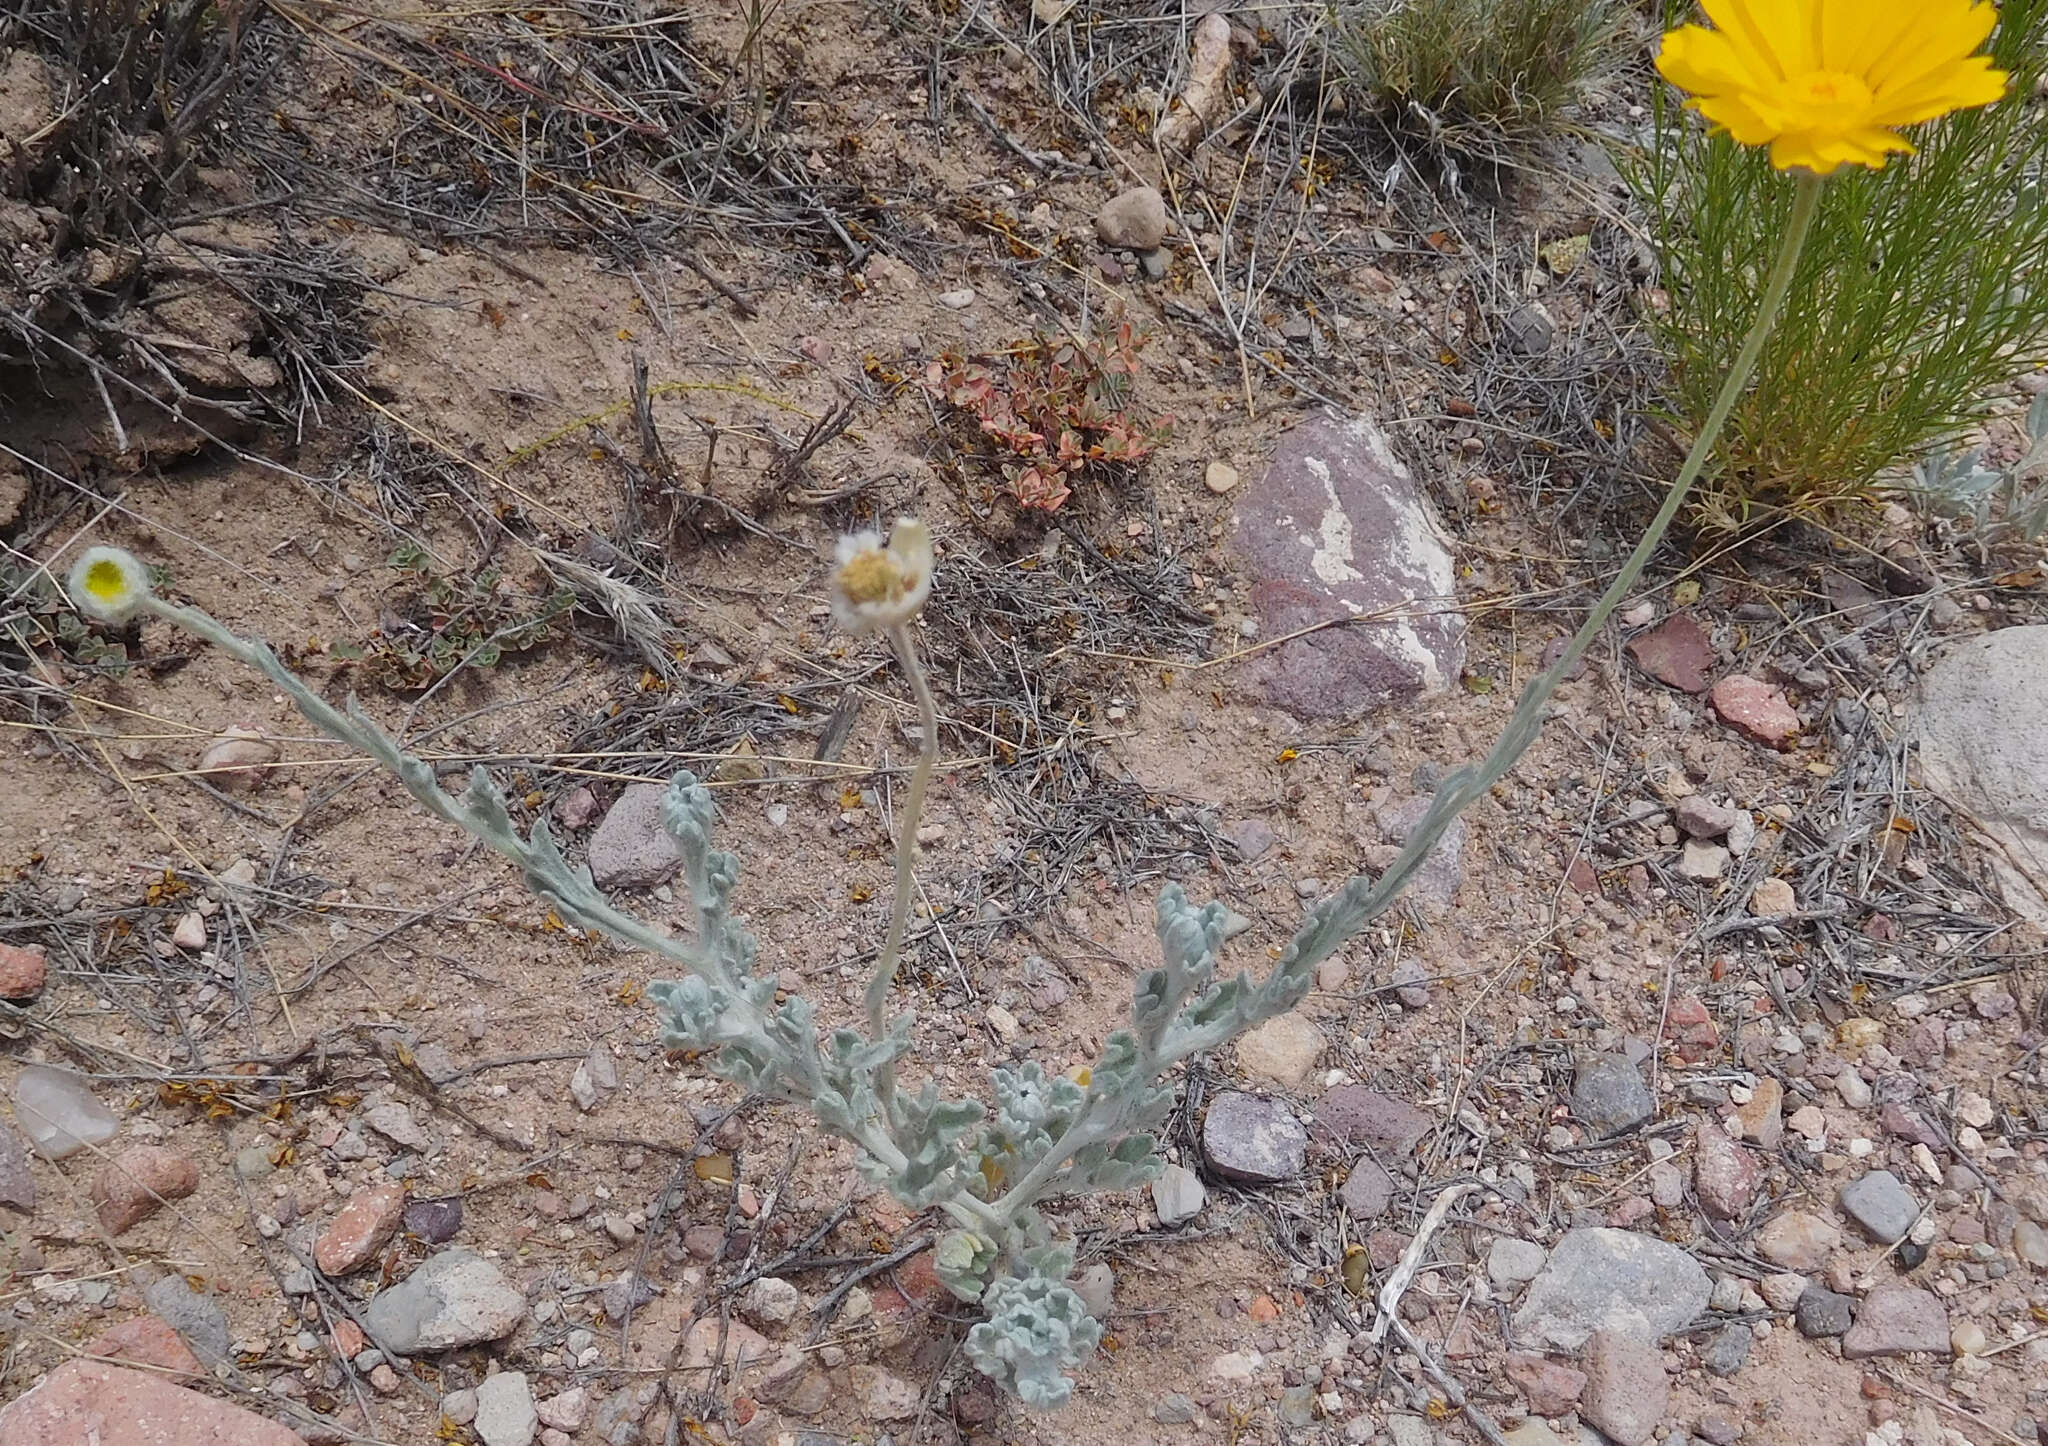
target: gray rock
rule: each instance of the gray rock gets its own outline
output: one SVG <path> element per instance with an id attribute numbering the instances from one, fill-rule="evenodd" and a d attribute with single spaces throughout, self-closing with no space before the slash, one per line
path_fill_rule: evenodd
<path id="1" fill-rule="evenodd" d="M 1168 1164 L 1150 1186 L 1155 1211 L 1162 1225 L 1169 1227 L 1177 1226 L 1195 1218 L 1200 1212 L 1205 1202 L 1205 1190 L 1198 1177 L 1191 1171 L 1180 1165 Z"/>
<path id="2" fill-rule="evenodd" d="M 1071 1287 L 1098 1321 L 1106 1319 L 1114 1305 L 1115 1280 L 1113 1268 L 1105 1262 L 1095 1262 L 1078 1273 L 1072 1282 Z"/>
<path id="3" fill-rule="evenodd" d="M 1809 1286 L 1801 1295 L 1794 1309 L 1794 1318 L 1800 1332 L 1811 1339 L 1844 1335 L 1854 1321 L 1855 1298 L 1815 1286 Z"/>
<path id="4" fill-rule="evenodd" d="M 1489 1280 L 1497 1287 L 1510 1288 L 1532 1280 L 1541 1272 L 1548 1258 L 1548 1252 L 1540 1244 L 1506 1236 L 1499 1236 L 1494 1239 L 1487 1256 L 1487 1272 Z"/>
<path id="5" fill-rule="evenodd" d="M 1436 1446 L 1438 1439 L 1437 1433 L 1422 1416 L 1403 1413 L 1390 1413 L 1384 1422 L 1393 1446 Z"/>
<path id="6" fill-rule="evenodd" d="M 1526 356 L 1536 356 L 1548 351 L 1556 339 L 1557 326 L 1547 309 L 1537 302 L 1529 302 L 1518 308 L 1508 316 L 1505 325 L 1505 339 L 1512 350 Z"/>
<path id="7" fill-rule="evenodd" d="M 1339 1193 L 1340 1202 L 1353 1219 L 1362 1221 L 1374 1219 L 1386 1211 L 1391 1202 L 1395 1189 L 1395 1182 L 1385 1169 L 1369 1157 L 1362 1157 L 1352 1167 Z"/>
<path id="8" fill-rule="evenodd" d="M 150 1284 L 144 1291 L 144 1299 L 150 1311 L 171 1326 L 198 1358 L 209 1367 L 230 1358 L 231 1335 L 223 1308 L 211 1298 L 192 1291 L 181 1276 L 167 1275 Z"/>
<path id="9" fill-rule="evenodd" d="M 1576 1351 L 1596 1331 L 1607 1330 L 1650 1343 L 1690 1323 L 1707 1305 L 1711 1287 L 1705 1272 L 1689 1253 L 1654 1237 L 1622 1230 L 1596 1227 L 1571 1230 L 1558 1243 L 1513 1320 L 1518 1343 Z"/>
<path id="10" fill-rule="evenodd" d="M 1735 1375 L 1747 1362 L 1755 1338 L 1749 1326 L 1739 1323 L 1732 1323 L 1712 1334 L 1702 1352 L 1702 1362 L 1710 1373 L 1724 1378 Z"/>
<path id="11" fill-rule="evenodd" d="M 595 885 L 603 889 L 654 887 L 674 875 L 682 863 L 679 847 L 662 826 L 661 809 L 667 793 L 666 785 L 650 783 L 629 785 L 590 836 L 587 859 Z"/>
<path id="12" fill-rule="evenodd" d="M 1095 227 L 1099 239 L 1107 246 L 1138 251 L 1150 251 L 1160 246 L 1166 234 L 1168 219 L 1163 196 L 1155 187 L 1139 186 L 1119 194 L 1100 209 L 1095 219 Z"/>
<path id="13" fill-rule="evenodd" d="M 475 1420 L 478 1408 L 477 1392 L 466 1388 L 450 1392 L 443 1397 L 440 1404 L 441 1415 L 454 1425 L 469 1425 Z"/>
<path id="14" fill-rule="evenodd" d="M 741 1295 L 738 1304 L 738 1313 L 750 1324 L 767 1331 L 775 1331 L 789 1325 L 804 1310 L 804 1300 L 801 1289 L 782 1278 L 768 1276 L 753 1281 Z"/>
<path id="15" fill-rule="evenodd" d="M 585 1059 L 578 1064 L 572 1075 L 570 1086 L 571 1097 L 578 1109 L 586 1113 L 595 1109 L 609 1093 L 618 1088 L 619 1080 L 615 1063 L 608 1049 L 602 1043 L 594 1045 Z"/>
<path id="16" fill-rule="evenodd" d="M 1572 1115 L 1605 1136 L 1628 1130 L 1656 1116 L 1656 1101 L 1635 1065 L 1623 1054 L 1598 1054 L 1581 1061 L 1577 1070 L 1571 1100 Z"/>
<path id="17" fill-rule="evenodd" d="M 658 1398 L 659 1387 L 652 1383 L 624 1387 L 604 1397 L 598 1404 L 594 1413 L 594 1426 L 598 1439 L 606 1446 L 635 1446 L 642 1439 L 641 1423 Z"/>
<path id="18" fill-rule="evenodd" d="M 1902 1286 L 1880 1286 L 1865 1297 L 1856 1313 L 1854 1323 L 1841 1339 L 1844 1359 L 1868 1359 L 1919 1351 L 1948 1356 L 1952 1348 L 1948 1316 L 1939 1299 L 1928 1291 Z"/>
<path id="19" fill-rule="evenodd" d="M 0 1205 L 7 1205 L 27 1214 L 33 1214 L 37 1201 L 37 1188 L 24 1142 L 4 1121 L 0 1119 Z"/>
<path id="20" fill-rule="evenodd" d="M 414 1118 L 409 1108 L 402 1102 L 392 1101 L 375 1107 L 364 1112 L 363 1121 L 369 1128 L 403 1148 L 422 1151 L 426 1150 L 431 1142 L 427 1133 Z"/>
<path id="21" fill-rule="evenodd" d="M 1721 845 L 1694 838 L 1686 841 L 1681 851 L 1678 867 L 1681 876 L 1691 881 L 1705 883 L 1719 881 L 1725 874 L 1731 862 L 1730 851 Z"/>
<path id="22" fill-rule="evenodd" d="M 1283 1425 L 1298 1429 L 1312 1425 L 1315 1419 L 1315 1388 L 1305 1383 L 1283 1389 L 1278 1405 L 1278 1414 Z"/>
<path id="23" fill-rule="evenodd" d="M 1275 639 L 1342 616 L 1384 618 L 1370 625 L 1323 629 L 1268 650 L 1245 664 L 1248 678 L 1270 704 L 1308 718 L 1345 718 L 1452 687 L 1463 668 L 1465 623 L 1455 605 L 1455 566 L 1445 535 L 1424 494 L 1374 422 L 1321 415 L 1303 422 L 1281 440 L 1262 482 L 1236 492 L 1229 539 L 1264 636 Z"/>
<path id="24" fill-rule="evenodd" d="M 1359 1085 L 1340 1085 L 1325 1092 L 1315 1112 L 1315 1126 L 1342 1144 L 1367 1147 L 1381 1160 L 1400 1161 L 1413 1153 L 1418 1143 L 1436 1124 L 1434 1117 L 1406 1102 Z"/>
<path id="25" fill-rule="evenodd" d="M 1920 771 L 1926 784 L 2000 846 L 1981 851 L 2009 905 L 2039 926 L 2048 928 L 2048 732 L 2040 724 L 2048 714 L 2048 626 L 2009 627 L 1961 642 L 1922 677 L 1910 727 L 1918 743 Z"/>
<path id="26" fill-rule="evenodd" d="M 1155 1423 L 1166 1425 L 1181 1425 L 1190 1424 L 1195 1420 L 1196 1404 L 1191 1397 L 1180 1393 L 1172 1393 L 1162 1397 L 1154 1407 L 1151 1414 Z"/>
<path id="27" fill-rule="evenodd" d="M 103 1145 L 119 1132 L 120 1123 L 92 1091 L 89 1082 L 75 1072 L 32 1064 L 22 1069 L 15 1082 L 15 1120 L 31 1147 L 48 1160 L 60 1161 L 92 1145 Z"/>
<path id="28" fill-rule="evenodd" d="M 1412 879 L 1405 896 L 1426 918 L 1440 918 L 1448 913 L 1463 880 L 1462 860 L 1466 835 L 1465 819 L 1454 819 Z M 1394 845 L 1404 845 L 1426 814 L 1432 801 L 1429 795 L 1391 802 L 1376 811 L 1375 820 Z M 1428 1004 L 1427 986 L 1402 985 L 1399 965 L 1395 973 L 1396 997 L 1407 1007 L 1419 1008 Z M 1379 872 L 1392 863 L 1399 849 L 1367 849 L 1366 860 L 1369 867 Z M 1420 1001 L 1415 1003 L 1415 989 L 1421 988 Z"/>
<path id="29" fill-rule="evenodd" d="M 1304 1167 L 1307 1142 L 1306 1132 L 1283 1103 L 1233 1091 L 1218 1096 L 1210 1105 L 1202 1126 L 1203 1150 L 1210 1166 L 1223 1176 L 1255 1183 L 1272 1183 L 1295 1178 Z"/>
<path id="30" fill-rule="evenodd" d="M 526 1376 L 520 1372 L 505 1371 L 489 1377 L 476 1388 L 476 1412 L 474 1427 L 485 1446 L 531 1446 L 539 1429 L 538 1415 Z"/>
<path id="31" fill-rule="evenodd" d="M 614 1322 L 624 1322 L 631 1310 L 636 1310 L 661 1295 L 661 1287 L 645 1275 L 632 1271 L 626 1271 L 605 1288 L 601 1297 L 601 1303 L 606 1316 Z"/>
<path id="32" fill-rule="evenodd" d="M 1919 1203 L 1892 1172 L 1879 1170 L 1868 1173 L 1842 1189 L 1839 1199 L 1842 1210 L 1869 1239 L 1884 1245 L 1894 1244 L 1910 1232 L 1919 1216 Z"/>
<path id="33" fill-rule="evenodd" d="M 1737 811 L 1731 807 L 1711 802 L 1704 795 L 1694 794 L 1680 799 L 1674 808 L 1674 819 L 1680 829 L 1689 837 L 1697 839 L 1719 839 L 1729 834 L 1736 827 Z"/>
<path id="34" fill-rule="evenodd" d="M 1278 840 L 1274 832 L 1264 821 L 1257 819 L 1245 819 L 1229 825 L 1223 832 L 1225 837 L 1238 851 L 1243 861 L 1250 862 L 1262 857 L 1271 850 Z"/>
<path id="35" fill-rule="evenodd" d="M 1396 998 L 1405 1009 L 1420 1011 L 1430 1004 L 1429 970 L 1422 962 L 1411 955 L 1398 961 L 1391 974 L 1389 982 L 1393 986 Z"/>
<path id="36" fill-rule="evenodd" d="M 1668 1409 L 1670 1389 L 1661 1351 L 1653 1345 L 1628 1334 L 1604 1330 L 1596 1332 L 1588 1340 L 1582 1366 L 1587 1379 L 1580 1402 L 1580 1415 L 1619 1446 L 1635 1446 L 1649 1437 Z"/>
<path id="37" fill-rule="evenodd" d="M 393 1350 L 403 1354 L 431 1353 L 503 1338 L 516 1328 L 527 1309 L 524 1296 L 495 1265 L 466 1250 L 450 1249 L 428 1259 L 403 1280 L 376 1293 L 367 1308 L 366 1319 L 372 1333 Z"/>

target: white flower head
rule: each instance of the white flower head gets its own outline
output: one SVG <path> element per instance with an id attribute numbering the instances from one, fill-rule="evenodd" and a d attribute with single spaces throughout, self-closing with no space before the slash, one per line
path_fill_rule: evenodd
<path id="1" fill-rule="evenodd" d="M 903 625 L 915 617 L 928 599 L 934 567 L 934 552 L 929 528 L 915 518 L 898 518 L 885 546 L 879 533 L 865 532 L 840 538 L 837 548 L 837 565 L 831 578 L 831 600 L 835 622 L 845 631 L 858 635 Z"/>
<path id="2" fill-rule="evenodd" d="M 152 594 L 149 573 L 142 562 L 126 550 L 109 546 L 95 546 L 85 551 L 76 561 L 68 577 L 68 591 L 75 605 L 88 616 L 109 623 L 126 622 Z"/>

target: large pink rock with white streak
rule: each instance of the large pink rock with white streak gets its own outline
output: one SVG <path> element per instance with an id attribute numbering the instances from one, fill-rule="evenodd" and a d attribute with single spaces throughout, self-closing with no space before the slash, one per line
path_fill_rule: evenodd
<path id="1" fill-rule="evenodd" d="M 226 1446 L 307 1446 L 300 1435 L 269 1419 L 144 1372 L 75 1359 L 51 1371 L 36 1387 L 0 1411 L 0 1446 Z"/>
<path id="2" fill-rule="evenodd" d="M 1303 718 L 1349 718 L 1447 689 L 1458 681 L 1464 662 L 1465 621 L 1457 606 L 1455 567 L 1447 536 L 1422 490 L 1379 428 L 1368 419 L 1318 415 L 1283 436 L 1261 481 L 1237 494 L 1228 538 L 1233 560 L 1246 580 L 1263 642 L 1285 639 L 1245 660 L 1242 673 L 1270 703 Z"/>

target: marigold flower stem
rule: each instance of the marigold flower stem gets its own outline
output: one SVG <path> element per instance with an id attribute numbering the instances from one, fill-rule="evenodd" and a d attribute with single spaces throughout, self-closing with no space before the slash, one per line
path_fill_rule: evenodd
<path id="1" fill-rule="evenodd" d="M 878 1040 L 885 1035 L 887 1009 L 910 911 L 918 830 L 927 792 L 938 754 L 938 730 L 935 700 L 908 624 L 897 624 L 887 628 L 887 636 L 913 692 L 919 710 L 921 751 L 898 823 L 895 853 L 895 888 L 888 933 L 865 993 L 870 1037 Z M 893 1062 L 883 1065 L 877 1072 L 877 1093 L 886 1119 L 894 1091 L 895 1072 Z"/>
<path id="2" fill-rule="evenodd" d="M 1517 708 L 1517 716 L 1541 707 L 1583 655 L 1641 575 L 1707 464 L 1728 417 L 1749 385 L 1769 337 L 1783 309 L 1799 259 L 1818 212 L 1826 177 L 1801 171 L 1797 176 L 1794 206 L 1763 291 L 1756 318 L 1726 376 L 1715 401 L 1663 503 L 1638 544 L 1555 664 L 1531 684 Z M 1495 782 L 1518 758 L 1526 742 L 1496 768 L 1490 756 L 1483 770 Z"/>

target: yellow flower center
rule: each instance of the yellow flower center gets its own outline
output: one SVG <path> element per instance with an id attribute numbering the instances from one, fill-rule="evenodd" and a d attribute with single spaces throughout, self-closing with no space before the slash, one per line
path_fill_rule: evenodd
<path id="1" fill-rule="evenodd" d="M 903 569 L 884 551 L 877 549 L 858 554 L 843 564 L 838 573 L 838 583 L 845 595 L 855 604 L 870 604 L 899 598 L 908 590 L 909 580 Z"/>
<path id="2" fill-rule="evenodd" d="M 121 598 L 126 590 L 126 579 L 123 568 L 116 562 L 109 559 L 102 559 L 93 563 L 87 570 L 84 582 L 87 589 L 96 599 L 111 603 Z"/>
<path id="3" fill-rule="evenodd" d="M 1858 125 L 1871 108 L 1874 97 L 1864 78 L 1845 72 L 1817 70 L 1787 78 L 1782 84 L 1778 99 L 1785 110 L 1788 130 L 1832 130 Z"/>

